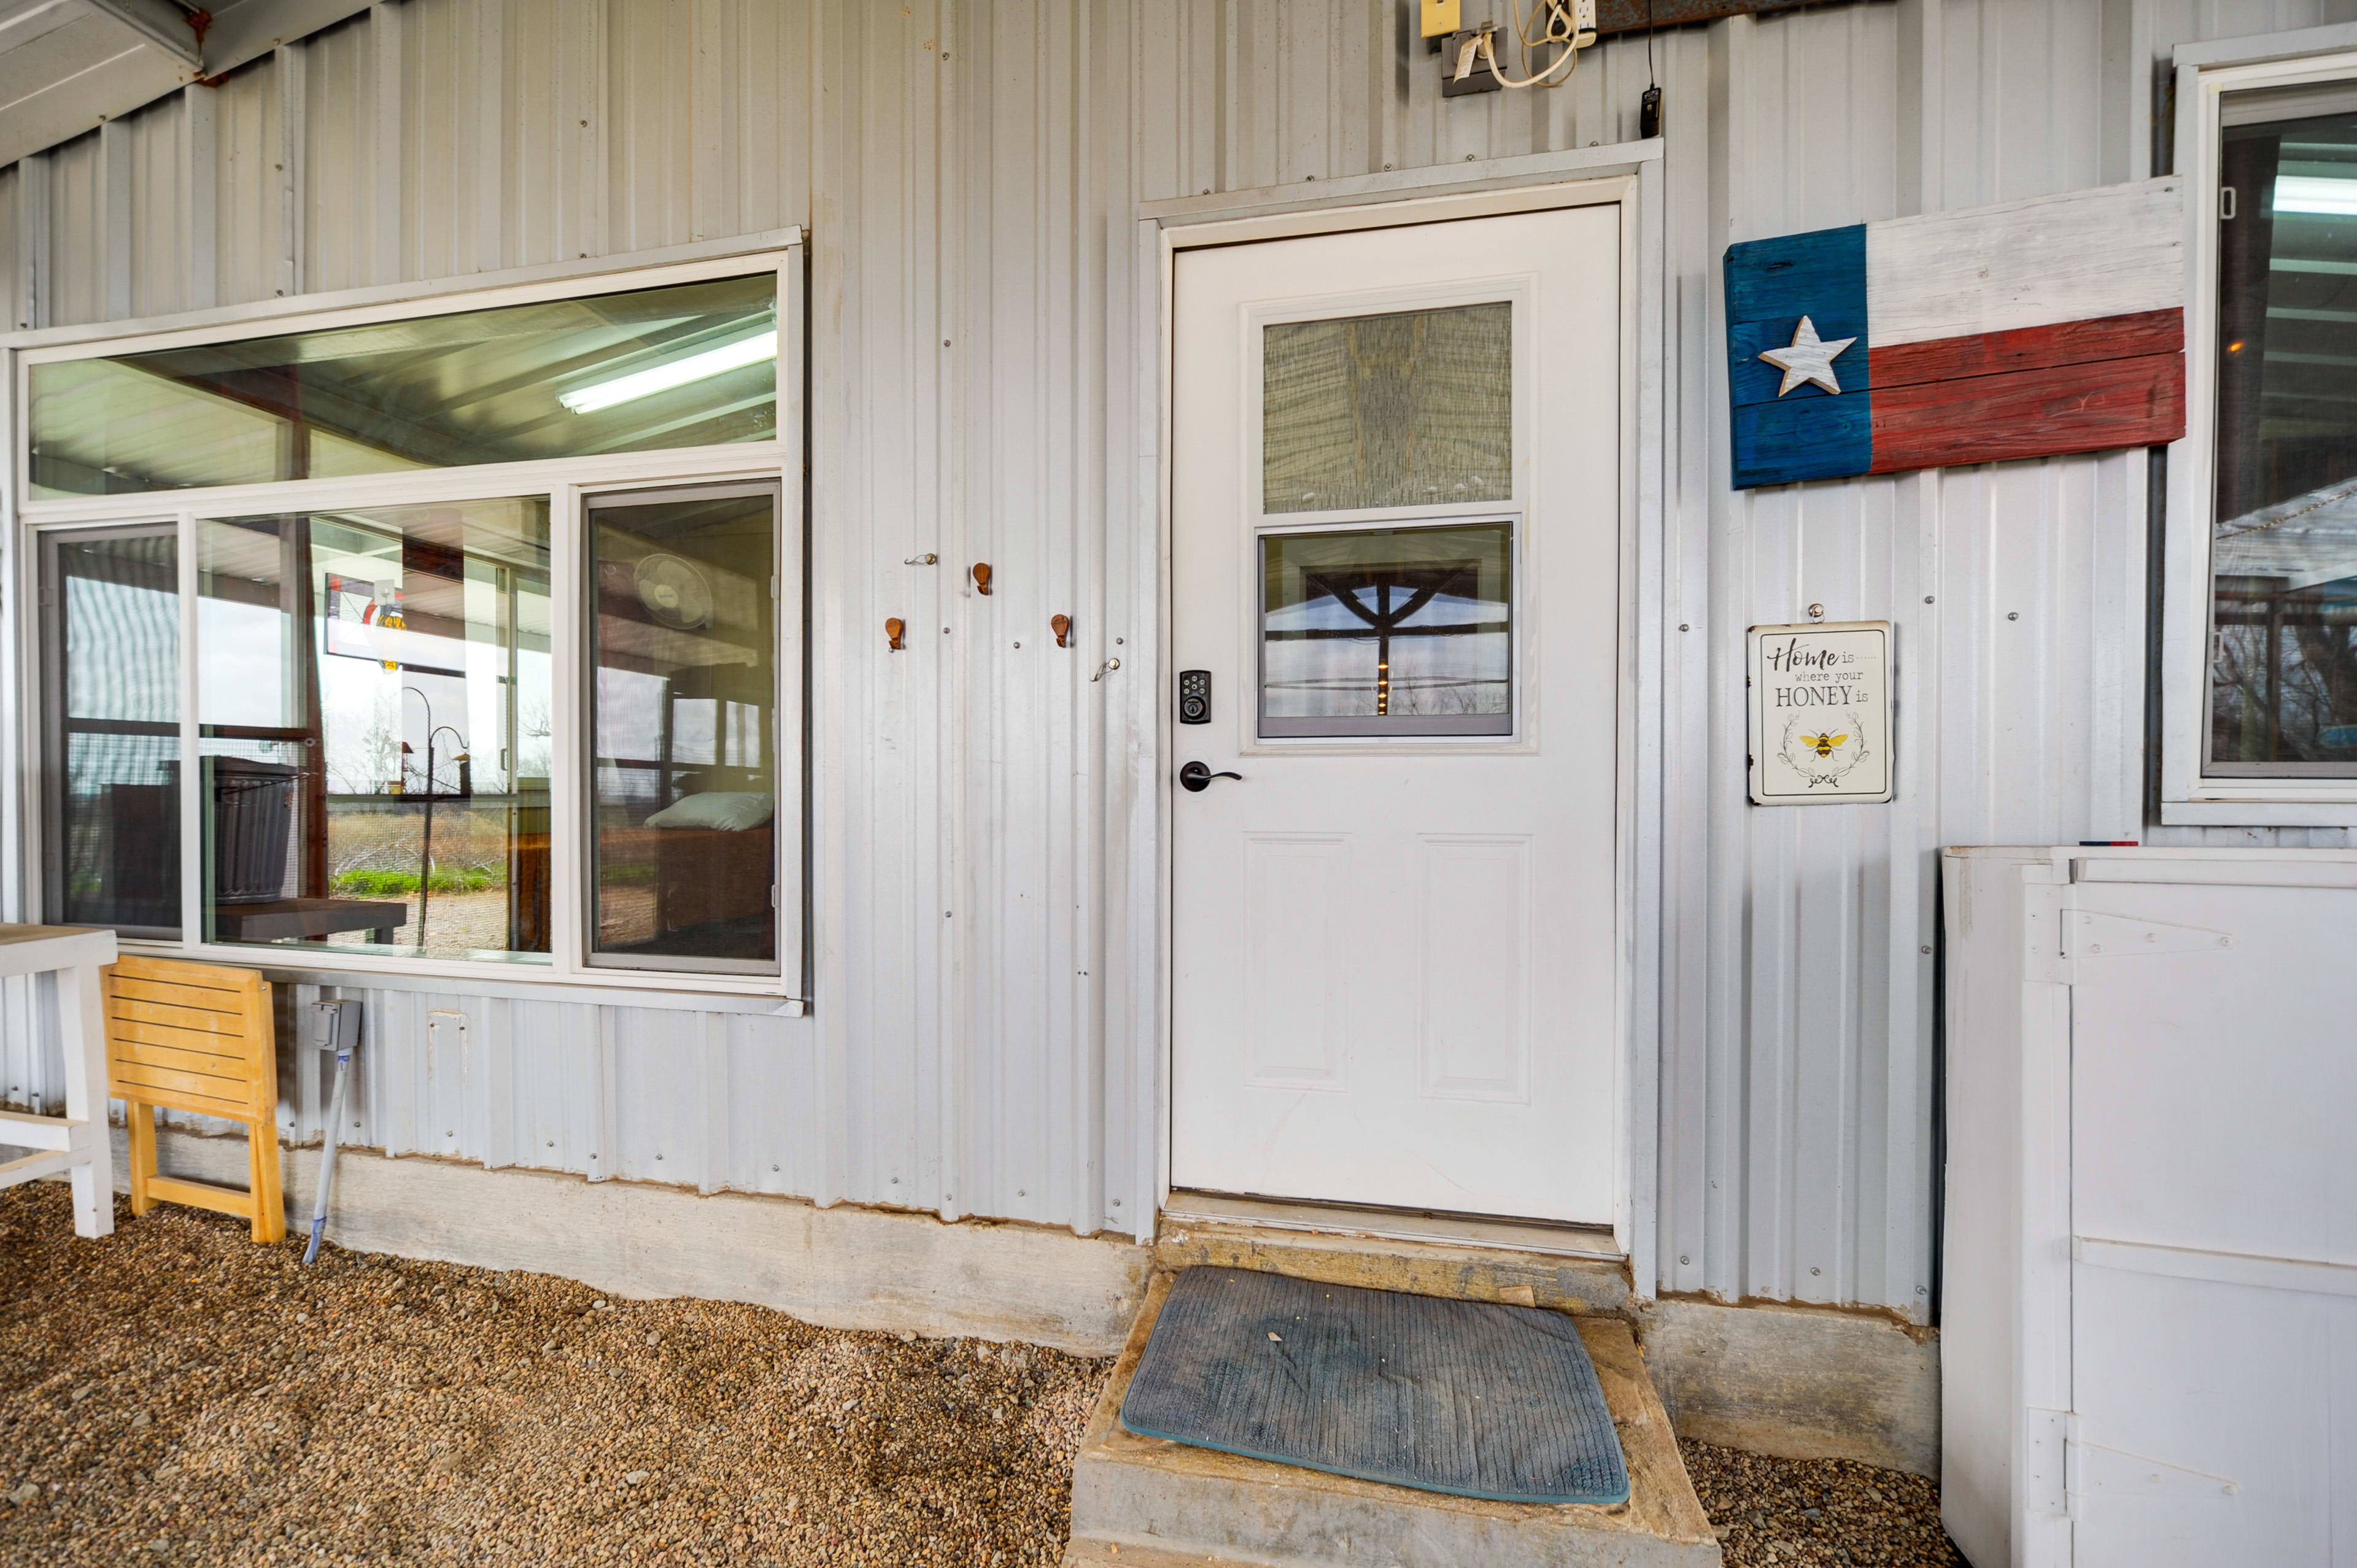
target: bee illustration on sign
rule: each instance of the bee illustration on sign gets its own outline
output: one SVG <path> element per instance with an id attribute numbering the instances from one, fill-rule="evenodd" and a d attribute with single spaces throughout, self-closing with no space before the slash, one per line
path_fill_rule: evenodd
<path id="1" fill-rule="evenodd" d="M 1865 721 L 1862 714 L 1852 710 L 1842 716 L 1846 727 L 1836 731 L 1830 723 L 1821 724 L 1814 734 L 1804 732 L 1808 721 L 1797 714 L 1787 721 L 1784 730 L 1781 758 L 1805 779 L 1810 789 L 1835 787 L 1868 756 L 1864 741 Z"/>
<path id="2" fill-rule="evenodd" d="M 1888 801 L 1893 795 L 1890 622 L 1813 622 L 1750 628 L 1748 635 L 1749 761 L 1750 800 L 1762 806 Z"/>

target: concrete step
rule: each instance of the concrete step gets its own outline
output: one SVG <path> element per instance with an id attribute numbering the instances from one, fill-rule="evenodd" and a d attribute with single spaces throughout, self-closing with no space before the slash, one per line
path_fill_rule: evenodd
<path id="1" fill-rule="evenodd" d="M 1621 1441 L 1631 1481 L 1631 1501 L 1611 1507 L 1503 1504 L 1364 1481 L 1138 1436 L 1122 1428 L 1117 1415 L 1171 1284 L 1172 1273 L 1158 1271 L 1083 1436 L 1075 1465 L 1071 1536 L 1064 1568 L 1167 1568 L 1207 1563 L 1294 1568 L 1718 1568 L 1722 1555 L 1680 1459 L 1674 1434 L 1628 1326 L 1616 1316 L 1581 1316 L 1578 1322 Z M 1307 1256 L 1332 1262 L 1338 1253 L 1311 1248 Z"/>
<path id="2" fill-rule="evenodd" d="M 1301 1224 L 1285 1226 L 1216 1218 L 1166 1217 L 1160 1227 L 1154 1256 L 1155 1267 L 1168 1272 L 1196 1266 L 1241 1268 L 1318 1281 L 1446 1298 L 1544 1307 L 1583 1314 L 1622 1315 L 1630 1311 L 1631 1292 L 1626 1266 L 1618 1257 L 1580 1256 L 1474 1240 L 1423 1241 L 1370 1236 L 1340 1228 L 1313 1229 L 1315 1211 L 1306 1211 Z M 1487 1226 L 1480 1230 L 1504 1233 L 1510 1227 Z"/>

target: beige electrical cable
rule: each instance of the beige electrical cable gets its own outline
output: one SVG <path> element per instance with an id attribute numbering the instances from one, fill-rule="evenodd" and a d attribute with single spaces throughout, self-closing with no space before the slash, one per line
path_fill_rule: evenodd
<path id="1" fill-rule="evenodd" d="M 1461 49 L 1455 80 L 1464 81 L 1473 69 L 1475 56 L 1487 62 L 1494 80 L 1502 87 L 1514 90 L 1557 85 L 1577 71 L 1579 49 L 1595 43 L 1593 27 L 1582 32 L 1577 19 L 1575 0 L 1536 0 L 1527 22 L 1519 0 L 1515 0 L 1512 9 L 1524 76 L 1519 80 L 1509 77 L 1496 58 L 1493 30 L 1485 28 Z M 1560 46 L 1562 53 L 1543 70 L 1534 70 L 1532 58 L 1536 51 L 1550 45 Z M 1540 24 L 1534 38 L 1532 22 Z"/>

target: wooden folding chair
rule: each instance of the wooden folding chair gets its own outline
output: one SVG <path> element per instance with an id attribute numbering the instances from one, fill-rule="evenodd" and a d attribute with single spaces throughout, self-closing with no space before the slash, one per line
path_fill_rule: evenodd
<path id="1" fill-rule="evenodd" d="M 104 972 L 107 1053 L 112 1090 L 126 1103 L 132 1209 L 136 1216 L 161 1199 L 249 1218 L 255 1242 L 276 1242 L 285 1231 L 277 1139 L 274 1028 L 271 985 L 258 972 L 175 961 L 124 957 Z M 161 1108 L 199 1112 L 243 1122 L 249 1134 L 250 1187 L 245 1191 L 158 1175 L 154 1112 Z"/>

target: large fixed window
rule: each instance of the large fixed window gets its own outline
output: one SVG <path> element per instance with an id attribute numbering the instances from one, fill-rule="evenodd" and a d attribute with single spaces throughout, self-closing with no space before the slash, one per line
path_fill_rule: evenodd
<path id="1" fill-rule="evenodd" d="M 19 353 L 26 464 L 16 510 L 34 536 L 41 615 L 39 854 L 46 918 L 113 926 L 127 942 L 300 967 L 456 972 L 500 964 L 516 977 L 801 993 L 802 892 L 800 516 L 782 475 L 800 472 L 794 269 L 773 257 L 491 293 L 431 313 L 381 306 L 231 338 L 198 333 Z"/>

